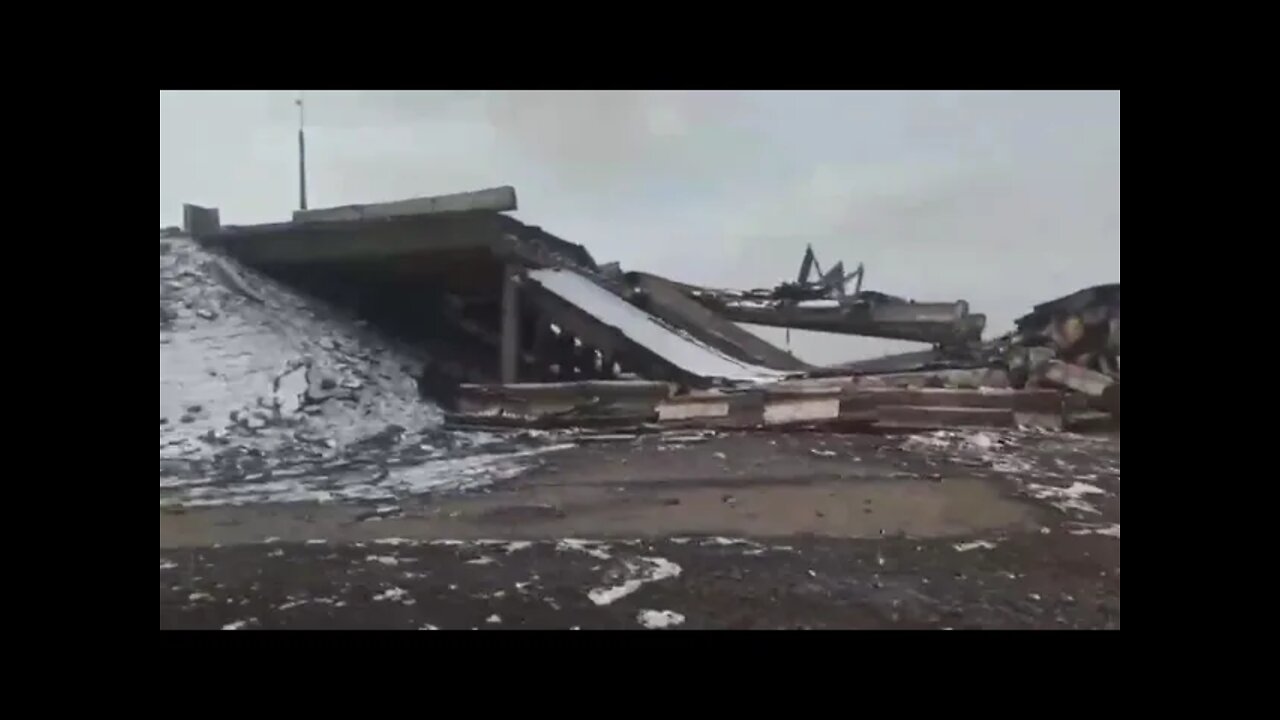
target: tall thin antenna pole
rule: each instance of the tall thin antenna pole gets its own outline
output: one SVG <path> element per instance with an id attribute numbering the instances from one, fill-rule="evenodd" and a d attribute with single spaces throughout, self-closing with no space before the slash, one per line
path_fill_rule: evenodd
<path id="1" fill-rule="evenodd" d="M 305 119 L 305 112 L 303 102 L 303 92 L 299 91 L 298 96 L 295 102 L 299 111 L 298 143 L 299 159 L 299 178 L 300 210 L 307 210 L 306 160 L 304 127 Z"/>

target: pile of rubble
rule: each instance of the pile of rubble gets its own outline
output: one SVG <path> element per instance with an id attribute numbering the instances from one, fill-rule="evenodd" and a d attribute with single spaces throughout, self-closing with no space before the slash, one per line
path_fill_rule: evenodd
<path id="1" fill-rule="evenodd" d="M 962 347 L 943 347 L 853 363 L 765 383 L 692 390 L 675 383 L 638 380 L 462 386 L 448 422 L 454 426 L 653 428 L 792 429 L 809 427 L 841 431 L 916 430 L 963 427 L 1031 427 L 1049 430 L 1119 424 L 1119 284 L 1089 288 L 1038 306 L 1016 323 L 1017 330 L 1003 337 Z"/>
<path id="2" fill-rule="evenodd" d="M 1095 407 L 1109 413 L 1118 421 L 1120 412 L 1120 283 L 1088 288 L 1036 307 L 1016 322 L 1017 331 L 997 341 L 995 347 L 1002 353 L 1009 371 L 1010 382 L 1014 387 L 1039 386 L 1058 387 L 1081 394 Z"/>
<path id="3" fill-rule="evenodd" d="M 1120 415 L 1120 284 L 1094 286 L 1039 305 L 1015 322 L 1015 331 L 992 340 L 957 346 L 937 345 L 931 349 L 842 364 L 817 371 L 814 376 L 854 376 L 862 382 L 904 388 L 1008 389 L 1015 390 L 1051 389 L 1062 394 L 1065 413 L 1080 424 L 1094 424 L 1100 421 L 1119 423 Z"/>

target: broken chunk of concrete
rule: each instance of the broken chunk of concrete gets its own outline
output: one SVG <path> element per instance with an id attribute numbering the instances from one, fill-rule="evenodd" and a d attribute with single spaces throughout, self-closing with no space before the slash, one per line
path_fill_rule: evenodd
<path id="1" fill-rule="evenodd" d="M 1112 378 L 1100 372 L 1094 371 L 1087 368 L 1057 360 L 1052 360 L 1046 364 L 1040 375 L 1040 379 L 1049 384 L 1062 387 L 1096 398 L 1101 398 L 1108 387 L 1114 385 L 1116 381 Z"/>

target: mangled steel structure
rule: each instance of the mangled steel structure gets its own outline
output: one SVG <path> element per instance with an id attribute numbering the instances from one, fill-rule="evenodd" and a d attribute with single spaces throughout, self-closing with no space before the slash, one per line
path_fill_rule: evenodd
<path id="1" fill-rule="evenodd" d="M 410 341 L 423 352 L 422 390 L 454 411 L 453 421 L 468 424 L 553 426 L 571 424 L 749 427 L 790 427 L 809 424 L 862 428 L 1030 424 L 1059 428 L 1064 411 L 1060 393 L 1046 387 L 1064 387 L 1113 404 L 1118 418 L 1119 286 L 1095 288 L 1036 307 L 1011 335 L 983 344 L 984 315 L 971 313 L 966 301 L 921 302 L 863 289 L 865 267 L 846 273 L 842 262 L 823 273 L 812 248 L 807 248 L 797 279 L 768 290 L 744 291 L 704 288 L 596 262 L 587 250 L 503 213 L 516 207 L 515 190 L 507 187 L 440 197 L 299 211 L 289 223 L 222 228 L 217 210 L 186 206 L 187 230 L 202 242 L 282 280 L 351 309 L 389 333 Z M 738 322 L 924 342 L 930 350 L 829 368 L 814 368 L 745 329 Z"/>
<path id="2" fill-rule="evenodd" d="M 810 245 L 806 249 L 796 281 L 783 283 L 770 290 L 737 291 L 683 285 L 680 289 L 731 322 L 930 343 L 946 347 L 960 347 L 978 340 L 985 325 L 985 316 L 970 313 L 967 301 L 941 302 L 920 302 L 861 288 L 866 271 L 861 262 L 852 273 L 845 273 L 842 260 L 824 274 Z"/>

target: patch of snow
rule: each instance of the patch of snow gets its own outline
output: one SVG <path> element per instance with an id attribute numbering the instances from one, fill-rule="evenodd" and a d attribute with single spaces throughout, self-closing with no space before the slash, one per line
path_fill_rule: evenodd
<path id="1" fill-rule="evenodd" d="M 513 541 L 505 545 L 505 550 L 508 554 L 519 551 L 528 549 L 532 547 L 533 543 L 528 541 Z"/>
<path id="2" fill-rule="evenodd" d="M 840 301 L 832 299 L 816 299 L 814 300 L 807 300 L 798 302 L 796 307 L 808 309 L 834 309 L 840 307 Z"/>
<path id="3" fill-rule="evenodd" d="M 983 450 L 989 450 L 997 444 L 995 440 L 989 433 L 973 433 L 967 440 L 968 443 L 977 448 Z"/>
<path id="4" fill-rule="evenodd" d="M 395 566 L 399 564 L 399 559 L 392 556 L 380 556 L 370 555 L 365 558 L 366 562 L 376 562 L 386 566 Z"/>
<path id="5" fill-rule="evenodd" d="M 982 540 L 978 540 L 970 542 L 960 543 L 953 545 L 954 549 L 958 552 L 966 552 L 977 549 L 993 549 L 997 546 L 993 542 Z"/>
<path id="6" fill-rule="evenodd" d="M 161 560 L 159 569 L 162 571 L 175 569 L 179 566 L 177 564 L 168 560 Z"/>
<path id="7" fill-rule="evenodd" d="M 481 556 L 481 557 L 466 561 L 465 564 L 472 565 L 478 565 L 480 566 L 494 564 L 497 562 L 492 557 L 486 556 Z"/>
<path id="8" fill-rule="evenodd" d="M 435 631 L 439 630 L 439 627 L 429 624 L 425 624 L 416 629 L 423 631 Z"/>
<path id="9" fill-rule="evenodd" d="M 207 506 L 350 500 L 381 500 L 377 515 L 392 514 L 396 498 L 446 489 L 473 487 L 517 475 L 527 467 L 526 455 L 564 448 L 542 447 L 513 455 L 508 437 L 491 433 L 453 432 L 440 444 L 443 412 L 420 397 L 416 383 L 420 365 L 414 351 L 398 346 L 366 328 L 349 314 L 198 245 L 191 238 L 178 238 L 161 258 L 161 417 L 170 420 L 161 425 L 161 505 Z M 206 474 L 212 460 L 229 449 L 265 457 L 266 468 L 239 468 L 231 480 Z M 351 449 L 388 456 L 390 472 L 363 464 L 335 473 L 323 464 Z M 391 440 L 391 448 L 370 450 L 361 442 L 372 437 Z M 300 452 L 272 457 L 279 448 Z M 485 445 L 497 445 L 496 452 L 485 452 Z M 197 311 L 212 319 L 196 320 Z M 403 431 L 387 433 L 395 425 Z"/>
<path id="10" fill-rule="evenodd" d="M 817 448 L 809 450 L 813 455 L 826 458 L 836 457 L 838 453 L 836 451 L 816 449 Z"/>
<path id="11" fill-rule="evenodd" d="M 402 601 L 408 596 L 408 592 L 401 588 L 393 586 L 383 592 L 373 596 L 373 601 Z"/>
<path id="12" fill-rule="evenodd" d="M 746 300 L 739 300 L 724 303 L 727 308 L 749 309 L 768 309 L 774 307 L 774 303 L 764 301 Z"/>
<path id="13" fill-rule="evenodd" d="M 758 543 L 753 542 L 745 539 L 731 538 L 717 536 L 707 538 L 701 545 L 731 546 L 738 545 L 742 545 L 750 547 L 759 547 Z"/>
<path id="14" fill-rule="evenodd" d="M 192 592 L 188 597 L 188 601 L 194 602 L 213 599 L 211 595 L 207 593 L 201 592 Z"/>
<path id="15" fill-rule="evenodd" d="M 1106 495 L 1106 491 L 1093 485 L 1076 481 L 1070 486 L 1065 488 L 1061 487 L 1029 483 L 1025 486 L 1025 490 L 1033 497 L 1040 500 L 1047 500 L 1055 507 L 1064 512 L 1075 510 L 1086 513 L 1101 514 L 1100 510 L 1081 499 L 1087 495 Z"/>
<path id="16" fill-rule="evenodd" d="M 328 541 L 325 539 L 309 539 L 304 543 L 307 545 L 322 545 L 327 544 Z"/>
<path id="17" fill-rule="evenodd" d="M 255 622 L 257 618 L 250 618 L 248 619 L 235 621 L 222 626 L 221 630 L 240 630 L 246 627 L 251 622 Z"/>
<path id="18" fill-rule="evenodd" d="M 410 546 L 418 544 L 418 541 L 417 541 L 404 538 L 393 537 L 389 538 L 384 538 L 373 540 L 372 542 L 377 545 L 400 546 Z"/>
<path id="19" fill-rule="evenodd" d="M 613 557 L 607 552 L 609 545 L 600 542 L 570 538 L 566 538 L 558 541 L 556 547 L 557 551 L 573 551 L 582 552 L 590 556 L 598 559 L 607 560 Z"/>
<path id="20" fill-rule="evenodd" d="M 497 614 L 493 614 L 486 618 L 486 622 L 492 624 L 497 624 L 502 622 L 502 618 Z"/>
<path id="21" fill-rule="evenodd" d="M 647 629 L 660 629 L 677 626 L 681 624 L 685 621 L 685 616 L 677 612 L 666 610 L 646 610 L 640 611 L 637 616 L 637 622 Z"/>
<path id="22" fill-rule="evenodd" d="M 1083 525 L 1069 530 L 1069 533 L 1075 535 L 1087 535 L 1091 534 L 1102 535 L 1111 537 L 1120 538 L 1120 523 L 1112 523 L 1105 525 L 1097 525 L 1089 526 Z"/>
<path id="23" fill-rule="evenodd" d="M 609 587 L 593 589 L 588 592 L 589 599 L 597 606 L 605 606 L 635 592 L 647 583 L 678 577 L 681 572 L 681 566 L 664 558 L 652 557 L 639 557 L 638 563 L 624 562 L 627 572 L 632 576 L 621 584 Z"/>
<path id="24" fill-rule="evenodd" d="M 306 599 L 287 602 L 277 607 L 277 610 L 284 611 L 309 603 Z"/>

